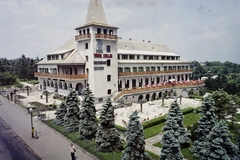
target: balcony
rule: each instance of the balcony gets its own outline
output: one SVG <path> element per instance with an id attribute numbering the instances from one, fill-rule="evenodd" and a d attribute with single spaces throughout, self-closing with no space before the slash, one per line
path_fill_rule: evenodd
<path id="1" fill-rule="evenodd" d="M 58 74 L 53 74 L 45 73 L 35 72 L 34 75 L 35 77 L 39 77 L 50 78 L 57 79 L 72 80 L 83 79 L 87 79 L 88 77 L 88 75 L 86 74 L 74 75 Z"/>
<path id="2" fill-rule="evenodd" d="M 78 41 L 82 40 L 89 39 L 91 38 L 91 34 L 80 34 L 82 35 L 77 35 L 75 36 L 75 40 Z"/>
<path id="3" fill-rule="evenodd" d="M 192 70 L 167 70 L 165 71 L 150 71 L 134 72 L 119 72 L 118 75 L 119 77 L 126 76 L 137 76 L 148 75 L 159 74 L 174 73 L 183 73 L 190 72 L 191 74 Z"/>
<path id="4" fill-rule="evenodd" d="M 117 40 L 117 35 L 101 34 L 96 33 L 95 36 L 96 39 L 108 39 Z"/>
<path id="5" fill-rule="evenodd" d="M 172 84 L 157 86 L 157 85 L 149 87 L 137 87 L 134 89 L 124 89 L 114 97 L 114 101 L 115 101 L 121 97 L 121 96 L 126 95 L 139 93 L 158 91 L 164 89 L 174 89 L 179 88 L 177 89 L 183 88 L 198 87 L 203 86 L 205 85 L 204 81 L 198 81 L 200 82 L 188 83 L 176 84 Z"/>

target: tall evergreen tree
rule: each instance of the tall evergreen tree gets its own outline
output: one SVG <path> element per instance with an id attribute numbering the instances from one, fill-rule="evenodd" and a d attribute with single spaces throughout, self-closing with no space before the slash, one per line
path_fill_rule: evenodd
<path id="1" fill-rule="evenodd" d="M 190 140 L 189 135 L 190 137 L 191 133 L 185 129 L 183 122 L 183 114 L 180 108 L 178 102 L 177 104 L 177 100 L 176 100 L 171 104 L 170 109 L 168 115 L 166 119 L 167 119 L 167 121 L 171 119 L 175 120 L 178 125 L 178 129 L 176 131 L 175 135 L 177 134 L 176 138 L 177 138 L 181 146 L 181 147 L 185 147 L 189 145 L 190 144 Z"/>
<path id="2" fill-rule="evenodd" d="M 79 101 L 77 93 L 73 90 L 71 88 L 70 92 L 66 98 L 67 113 L 65 114 L 64 121 L 64 132 L 78 132 L 79 128 L 79 109 L 80 111 L 78 104 L 79 106 Z"/>
<path id="3" fill-rule="evenodd" d="M 240 158 L 240 153 L 237 146 L 232 143 L 230 139 L 231 137 L 231 135 L 226 124 L 222 121 L 218 122 L 217 122 L 210 133 L 207 137 L 207 141 L 204 148 L 201 152 L 202 152 L 202 157 L 201 155 L 202 160 L 210 160 L 208 159 L 215 160 L 239 160 Z"/>
<path id="4" fill-rule="evenodd" d="M 136 111 L 130 115 L 129 122 L 126 133 L 126 139 L 127 145 L 126 143 L 126 148 L 123 152 L 121 158 L 121 160 L 146 160 L 150 159 L 150 157 L 146 151 L 145 153 L 145 138 L 142 125 L 141 124 L 139 120 L 138 112 Z"/>
<path id="5" fill-rule="evenodd" d="M 168 130 L 166 131 L 165 131 L 161 141 L 162 147 L 161 153 L 160 156 L 160 160 L 183 160 L 183 154 L 182 156 L 180 145 L 178 141 L 174 135 L 174 131 L 172 130 Z M 174 119 L 175 123 L 177 126 L 176 122 Z"/>
<path id="6" fill-rule="evenodd" d="M 91 139 L 95 138 L 95 135 L 97 131 L 98 124 L 96 120 L 96 109 L 94 103 L 94 96 L 88 86 L 87 88 L 84 89 L 82 93 L 83 97 L 82 105 L 80 111 L 80 121 L 79 130 L 79 134 L 78 138 L 82 140 L 83 139 L 91 140 Z"/>
<path id="7" fill-rule="evenodd" d="M 215 103 L 212 97 L 210 95 L 206 97 L 205 97 L 202 105 L 200 110 L 202 115 L 201 116 L 200 121 L 199 119 L 198 124 L 199 124 L 197 130 L 195 131 L 197 134 L 197 138 L 194 142 L 191 149 L 190 150 L 192 154 L 196 157 L 200 157 L 201 156 L 201 152 L 200 151 L 204 149 L 204 143 L 206 143 L 206 137 L 214 126 L 217 120 L 217 117 L 215 113 L 215 109 L 214 107 Z"/>
<path id="8" fill-rule="evenodd" d="M 96 134 L 96 148 L 101 151 L 111 152 L 113 151 L 120 150 L 124 147 L 122 147 L 122 143 L 120 137 L 120 135 L 118 131 L 115 127 L 115 120 L 114 109 L 112 104 L 110 98 L 108 98 L 103 106 L 103 110 L 101 111 L 100 118 L 100 124 L 98 130 Z"/>
<path id="9" fill-rule="evenodd" d="M 67 112 L 67 110 L 66 103 L 64 102 L 62 102 L 59 107 L 56 111 L 55 113 L 56 117 L 53 122 L 53 124 L 60 126 L 64 126 L 64 117 Z"/>

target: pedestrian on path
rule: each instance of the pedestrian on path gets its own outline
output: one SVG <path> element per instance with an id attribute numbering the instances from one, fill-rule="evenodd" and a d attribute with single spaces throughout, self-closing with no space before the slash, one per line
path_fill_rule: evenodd
<path id="1" fill-rule="evenodd" d="M 76 159 L 75 154 L 76 150 L 74 145 L 71 143 L 70 146 L 70 151 L 72 160 L 75 160 Z"/>

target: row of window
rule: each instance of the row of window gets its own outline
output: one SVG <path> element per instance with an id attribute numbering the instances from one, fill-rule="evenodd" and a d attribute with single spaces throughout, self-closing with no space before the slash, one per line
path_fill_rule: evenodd
<path id="1" fill-rule="evenodd" d="M 106 34 L 113 35 L 113 30 L 110 29 L 110 30 L 107 29 L 97 28 L 97 33 L 100 34 Z M 79 35 L 86 34 L 90 34 L 90 30 L 88 27 L 87 29 L 83 29 L 79 30 Z"/>
<path id="2" fill-rule="evenodd" d="M 122 54 L 118 54 L 118 59 L 121 60 L 119 59 L 130 60 L 180 60 L 180 56 L 160 56 L 144 55 L 132 55 Z"/>
<path id="3" fill-rule="evenodd" d="M 56 60 L 63 59 L 63 54 L 59 54 L 61 55 L 49 55 L 47 56 L 47 60 Z"/>
<path id="4" fill-rule="evenodd" d="M 161 71 L 161 67 L 160 66 L 154 67 L 156 66 L 150 66 L 152 67 L 145 66 L 147 67 L 131 67 L 133 68 L 127 67 L 120 67 L 118 68 L 118 72 L 136 72 L 151 71 Z M 164 71 L 171 70 L 188 70 L 189 68 L 189 66 L 164 66 L 163 69 Z"/>

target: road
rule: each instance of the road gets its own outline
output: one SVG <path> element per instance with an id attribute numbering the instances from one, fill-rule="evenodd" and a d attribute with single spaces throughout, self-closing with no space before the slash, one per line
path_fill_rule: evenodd
<path id="1" fill-rule="evenodd" d="M 0 96 L 2 100 L 0 107 L 0 117 L 2 117 L 19 135 L 42 159 L 47 160 L 66 160 L 70 159 L 70 143 L 74 143 L 69 140 L 57 132 L 50 128 L 40 121 L 41 122 L 34 122 L 35 129 L 38 133 L 38 139 L 32 139 L 31 136 L 31 124 L 30 126 L 31 117 L 27 111 L 21 107 L 10 102 L 4 97 Z M 77 146 L 76 147 L 77 151 L 75 156 L 79 157 L 78 159 L 88 160 L 92 160 L 99 159 Z M 12 147 L 7 145 L 6 151 L 7 150 Z M 13 154 L 9 151 L 6 155 Z M 0 153 L 0 160 L 2 160 L 1 155 Z M 0 128 L 0 131 L 2 131 L 2 128 Z M 8 158 L 3 160 L 9 160 Z M 19 158 L 18 160 L 23 160 Z M 15 145 L 14 143 L 11 145 Z"/>
<path id="2" fill-rule="evenodd" d="M 1 127 L 0 134 L 0 160 L 41 160 L 41 158 L 32 150 L 29 147 L 18 135 L 2 118 L 1 116 L 0 118 L 0 129 Z"/>

